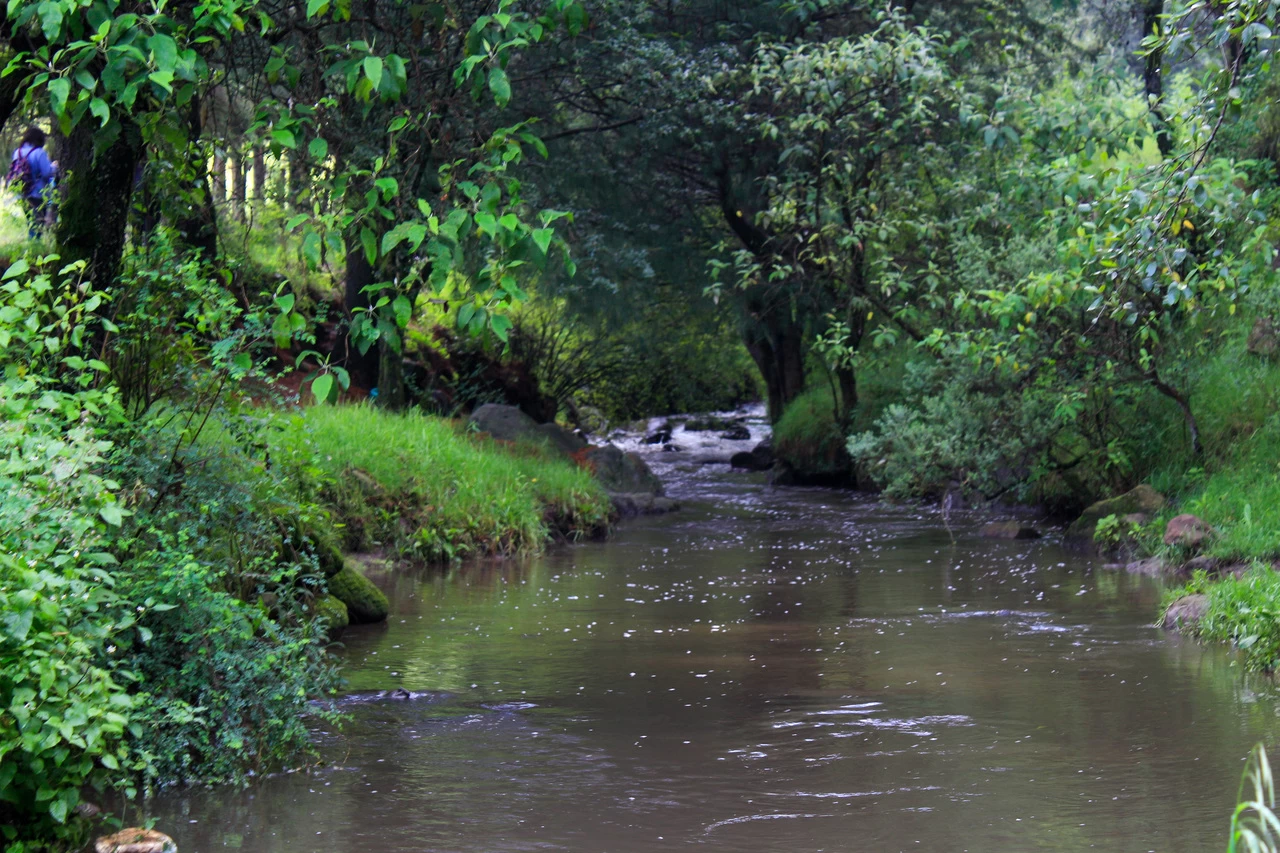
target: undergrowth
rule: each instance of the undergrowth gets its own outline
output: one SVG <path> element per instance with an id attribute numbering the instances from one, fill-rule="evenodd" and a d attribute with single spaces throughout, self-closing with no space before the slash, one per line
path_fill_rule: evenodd
<path id="1" fill-rule="evenodd" d="M 386 546 L 407 556 L 430 560 L 448 560 L 468 554 L 537 553 L 552 535 L 578 538 L 595 534 L 606 527 L 610 510 L 608 497 L 587 471 L 534 447 L 504 445 L 461 432 L 454 422 L 417 413 L 391 414 L 368 405 L 311 407 L 287 422 L 273 440 L 273 457 L 321 482 L 319 497 L 333 508 L 341 524 L 345 546 L 352 551 Z"/>

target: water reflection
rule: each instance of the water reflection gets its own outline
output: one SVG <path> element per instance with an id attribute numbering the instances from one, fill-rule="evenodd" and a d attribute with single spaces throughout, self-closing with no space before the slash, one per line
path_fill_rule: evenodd
<path id="1" fill-rule="evenodd" d="M 757 479 L 701 466 L 680 474 L 678 458 L 669 469 L 687 512 L 633 523 L 610 542 L 579 546 L 533 562 L 487 561 L 446 572 L 397 573 L 379 579 L 395 603 L 389 624 L 346 635 L 352 721 L 344 732 L 318 732 L 326 768 L 273 778 L 245 792 L 180 791 L 155 804 L 159 823 L 185 850 L 644 851 L 695 845 L 719 851 L 1202 850 L 1218 846 L 1246 751 L 1277 732 L 1276 696 L 1269 682 L 1242 677 L 1226 652 L 1173 640 L 1149 625 L 1160 591 L 1150 580 L 1100 572 L 1048 542 L 991 542 L 976 538 L 977 519 L 952 518 L 950 533 L 931 513 L 819 490 L 768 491 Z"/>

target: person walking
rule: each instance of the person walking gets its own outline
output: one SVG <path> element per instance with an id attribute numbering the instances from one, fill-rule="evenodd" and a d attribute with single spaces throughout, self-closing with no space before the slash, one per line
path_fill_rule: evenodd
<path id="1" fill-rule="evenodd" d="M 51 203 L 56 167 L 45 151 L 46 134 L 37 127 L 29 127 L 25 132 L 18 147 L 13 153 L 9 170 L 6 179 L 6 185 L 16 187 L 28 209 L 29 223 L 29 238 L 38 238 L 47 224 L 52 224 L 50 215 L 53 209 Z"/>

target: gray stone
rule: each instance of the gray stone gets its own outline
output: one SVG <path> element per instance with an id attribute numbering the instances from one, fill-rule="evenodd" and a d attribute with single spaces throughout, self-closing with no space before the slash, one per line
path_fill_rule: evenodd
<path id="1" fill-rule="evenodd" d="M 1134 514 L 1154 515 L 1164 507 L 1166 502 L 1165 497 L 1148 485 L 1143 484 L 1126 493 L 1110 499 L 1096 502 L 1086 509 L 1079 518 L 1068 527 L 1064 539 L 1064 544 L 1080 550 L 1097 551 L 1094 536 L 1098 521 L 1108 516 L 1124 517 Z"/>
<path id="2" fill-rule="evenodd" d="M 1264 317 L 1257 320 L 1251 330 L 1246 343 L 1247 352 L 1267 358 L 1275 356 L 1280 346 L 1280 341 L 1277 336 L 1277 330 L 1274 322 L 1269 318 Z"/>
<path id="3" fill-rule="evenodd" d="M 1179 568 L 1166 563 L 1158 557 L 1150 557 L 1144 559 L 1131 562 L 1124 565 L 1124 569 L 1128 572 L 1153 577 L 1159 577 L 1180 574 Z"/>
<path id="4" fill-rule="evenodd" d="M 1173 518 L 1167 523 L 1163 540 L 1166 545 L 1183 547 L 1193 549 L 1200 547 L 1204 541 L 1213 536 L 1216 532 L 1212 526 L 1195 515 L 1189 514 L 1182 514 Z"/>
<path id="5" fill-rule="evenodd" d="M 979 532 L 980 536 L 986 538 L 1010 540 L 1024 540 L 1040 538 L 1041 534 L 1034 528 L 1017 521 L 1010 520 L 990 522 L 984 525 Z"/>
<path id="6" fill-rule="evenodd" d="M 484 404 L 475 410 L 468 420 L 468 424 L 478 431 L 486 433 L 498 440 L 516 442 L 537 434 L 538 423 L 515 406 L 496 404 Z"/>
<path id="7" fill-rule="evenodd" d="M 648 492 L 638 493 L 610 493 L 610 499 L 616 513 L 621 517 L 630 517 L 661 514 L 672 512 L 678 510 L 680 506 L 677 502 L 665 497 L 658 496 Z"/>
<path id="8" fill-rule="evenodd" d="M 548 445 L 567 456 L 571 456 L 588 447 L 587 442 L 570 430 L 555 423 L 547 423 L 534 426 L 535 433 L 543 437 Z"/>
<path id="9" fill-rule="evenodd" d="M 1193 627 L 1203 616 L 1207 608 L 1207 597 L 1201 593 L 1182 597 L 1173 602 L 1166 610 L 1162 622 L 1164 628 L 1174 630 L 1180 630 Z"/>
<path id="10" fill-rule="evenodd" d="M 637 454 L 624 452 L 613 444 L 589 447 L 582 456 L 587 467 L 609 493 L 646 493 L 657 496 L 663 495 L 665 490 L 662 483 Z"/>

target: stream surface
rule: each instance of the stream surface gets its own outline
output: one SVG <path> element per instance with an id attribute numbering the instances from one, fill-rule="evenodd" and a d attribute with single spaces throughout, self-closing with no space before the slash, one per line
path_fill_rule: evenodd
<path id="1" fill-rule="evenodd" d="M 640 853 L 693 847 L 713 851 L 1222 851 L 1244 757 L 1258 740 L 1273 744 L 1280 729 L 1276 689 L 1269 679 L 1246 676 L 1225 648 L 1200 646 L 1152 627 L 1162 589 L 1150 579 L 1116 573 L 1060 548 L 1054 539 L 1004 543 L 977 537 L 985 517 L 885 505 L 863 495 L 816 489 L 770 489 L 763 480 L 705 460 L 727 452 L 712 436 L 676 436 L 684 452 L 647 454 L 684 510 L 624 523 L 610 541 L 559 548 L 539 560 L 474 562 L 451 570 L 374 576 L 393 600 L 388 625 L 348 630 L 343 639 L 350 721 L 341 732 L 316 732 L 326 767 L 260 780 L 252 789 L 177 790 L 152 802 L 152 814 L 184 853 L 232 849 L 275 853 L 351 851 Z M 412 698 L 377 695 L 400 688 Z"/>

